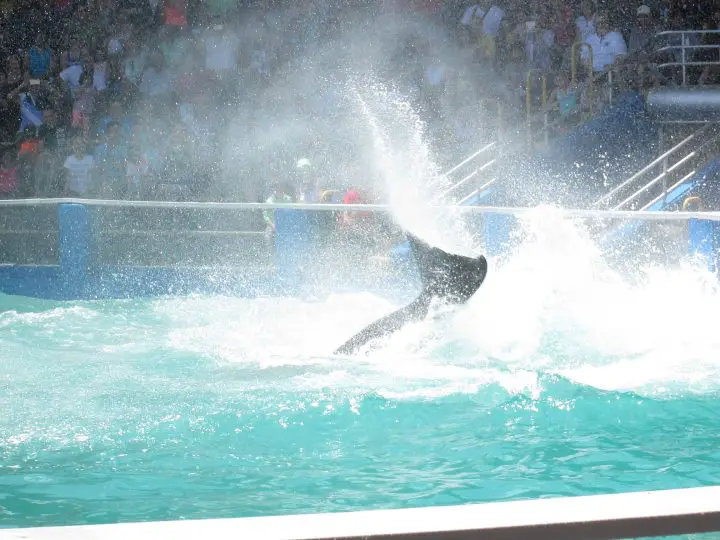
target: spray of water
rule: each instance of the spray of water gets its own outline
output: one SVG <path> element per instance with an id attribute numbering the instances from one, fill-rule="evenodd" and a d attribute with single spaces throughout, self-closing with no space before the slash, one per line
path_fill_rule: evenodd
<path id="1" fill-rule="evenodd" d="M 433 158 L 427 141 L 425 126 L 407 98 L 398 91 L 372 77 L 365 77 L 363 84 L 352 81 L 351 91 L 362 120 L 369 128 L 374 168 L 379 171 L 383 181 L 382 190 L 393 210 L 393 216 L 399 225 L 434 245 L 456 253 L 471 253 L 472 238 L 455 209 L 432 207 L 441 201 L 441 194 L 451 186 L 450 181 L 443 175 Z"/>

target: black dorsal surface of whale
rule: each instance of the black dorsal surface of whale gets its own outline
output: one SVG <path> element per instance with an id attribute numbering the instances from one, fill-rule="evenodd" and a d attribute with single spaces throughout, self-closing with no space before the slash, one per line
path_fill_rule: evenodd
<path id="1" fill-rule="evenodd" d="M 449 253 L 430 245 L 411 234 L 406 232 L 418 270 L 422 288 L 418 297 L 408 305 L 372 323 L 363 329 L 333 352 L 338 355 L 351 355 L 370 342 L 394 333 L 410 322 L 420 321 L 427 316 L 431 302 L 435 299 L 451 304 L 464 304 L 472 297 L 482 284 L 486 276 L 488 267 L 486 258 L 482 255 L 475 258 Z"/>

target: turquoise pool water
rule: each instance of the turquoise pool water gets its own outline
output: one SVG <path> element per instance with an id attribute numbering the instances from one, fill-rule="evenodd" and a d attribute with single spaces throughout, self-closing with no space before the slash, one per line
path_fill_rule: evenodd
<path id="1" fill-rule="evenodd" d="M 494 262 L 486 284 L 469 305 L 450 313 L 436 314 L 391 338 L 384 348 L 357 359 L 333 358 L 327 354 L 359 328 L 394 307 L 388 300 L 366 293 L 321 296 L 315 299 L 198 297 L 69 303 L 65 304 L 0 295 L 0 526 L 9 527 L 264 515 L 419 506 L 709 485 L 717 482 L 720 442 L 716 421 L 720 405 L 719 333 L 720 295 L 710 277 L 690 267 L 649 269 L 631 284 L 607 268 L 593 246 L 572 228 L 554 225 L 550 236 L 539 235 L 503 264 Z"/>

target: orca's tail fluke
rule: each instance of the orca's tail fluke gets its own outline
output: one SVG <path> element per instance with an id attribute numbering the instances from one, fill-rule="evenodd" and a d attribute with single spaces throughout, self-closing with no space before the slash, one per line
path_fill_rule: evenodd
<path id="1" fill-rule="evenodd" d="M 411 246 L 418 269 L 422 286 L 422 295 L 437 297 L 445 301 L 458 304 L 465 303 L 481 286 L 487 274 L 488 267 L 486 258 L 482 255 L 474 258 L 456 254 L 448 253 L 436 247 L 431 246 L 410 233 L 406 233 Z"/>
<path id="2" fill-rule="evenodd" d="M 448 303 L 459 304 L 467 302 L 483 283 L 487 273 L 487 261 L 483 255 L 474 258 L 448 253 L 438 248 L 429 245 L 410 233 L 406 233 L 417 265 L 422 287 L 421 292 L 417 299 L 408 305 L 370 324 L 336 350 L 334 354 L 352 354 L 372 340 L 386 336 L 398 330 L 407 323 L 421 320 L 427 315 L 432 298 L 438 298 Z"/>

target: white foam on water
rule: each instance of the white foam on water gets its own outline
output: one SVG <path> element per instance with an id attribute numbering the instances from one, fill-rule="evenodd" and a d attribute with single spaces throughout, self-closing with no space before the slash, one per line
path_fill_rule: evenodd
<path id="1" fill-rule="evenodd" d="M 354 389 L 395 397 L 435 397 L 452 393 L 474 393 L 489 385 L 500 385 L 509 392 L 537 394 L 540 374 L 559 374 L 579 384 L 609 390 L 631 390 L 647 395 L 663 395 L 669 392 L 711 392 L 720 388 L 720 360 L 714 353 L 720 346 L 720 335 L 714 328 L 720 316 L 720 295 L 708 272 L 693 265 L 639 268 L 642 279 L 631 282 L 611 269 L 583 230 L 556 210 L 541 208 L 523 218 L 525 237 L 507 260 L 493 262 L 486 282 L 466 306 L 414 323 L 387 339 L 381 348 L 354 358 L 332 357 L 332 351 L 366 324 L 399 306 L 367 293 L 335 295 L 313 304 L 296 299 L 246 299 L 215 298 L 165 299 L 155 302 L 155 309 L 172 318 L 174 329 L 169 336 L 172 347 L 212 356 L 225 364 L 269 371 L 266 384 L 307 389 L 313 388 Z M 271 368 L 294 366 L 281 381 Z"/>

